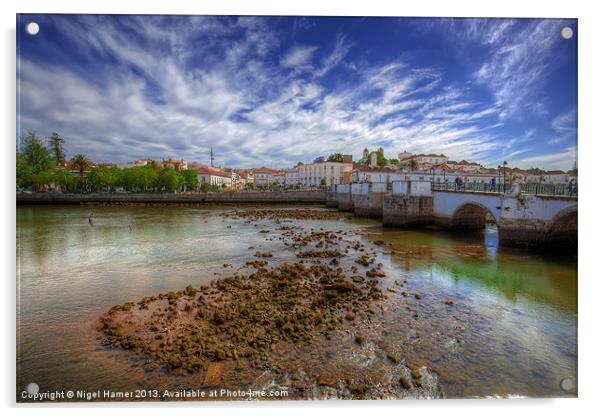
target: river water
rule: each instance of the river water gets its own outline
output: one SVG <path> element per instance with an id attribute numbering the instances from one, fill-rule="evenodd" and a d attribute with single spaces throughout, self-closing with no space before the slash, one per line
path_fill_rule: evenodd
<path id="1" fill-rule="evenodd" d="M 147 372 L 137 356 L 99 346 L 95 324 L 99 316 L 113 306 L 144 297 L 206 283 L 224 273 L 223 263 L 242 264 L 253 259 L 248 246 L 274 253 L 275 260 L 288 261 L 295 257 L 276 239 L 268 238 L 260 230 L 276 230 L 278 225 L 265 221 L 258 223 L 227 218 L 220 214 L 234 210 L 232 206 L 211 207 L 145 206 L 82 206 L 38 207 L 17 207 L 17 394 L 33 381 L 43 390 L 101 389 L 128 390 L 159 387 L 173 382 L 165 372 Z M 378 258 L 390 278 L 407 280 L 407 289 L 422 295 L 421 300 L 410 303 L 391 295 L 382 320 L 382 342 L 398 345 L 404 353 L 404 361 L 413 366 L 427 366 L 437 374 L 444 397 L 552 397 L 576 395 L 577 365 L 577 257 L 547 257 L 519 250 L 498 249 L 495 227 L 476 233 L 449 233 L 431 230 L 412 231 L 383 229 L 378 221 L 341 216 L 341 220 L 291 220 L 296 225 L 354 232 L 367 243 L 382 240 L 386 244 L 377 246 Z M 573 389 L 564 392 L 560 386 L 562 379 L 572 379 Z M 88 215 L 94 211 L 95 226 L 88 225 Z"/>

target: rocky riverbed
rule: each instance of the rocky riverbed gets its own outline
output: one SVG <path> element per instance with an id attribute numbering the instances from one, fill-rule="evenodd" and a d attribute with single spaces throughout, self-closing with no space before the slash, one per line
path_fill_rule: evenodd
<path id="1" fill-rule="evenodd" d="M 190 389 L 216 387 L 234 389 L 287 390 L 289 399 L 343 398 L 348 399 L 433 398 L 441 395 L 435 372 L 426 366 L 410 365 L 405 359 L 403 346 L 385 342 L 387 330 L 378 319 L 392 307 L 388 296 L 395 296 L 395 304 L 419 302 L 422 294 L 409 292 L 403 280 L 389 279 L 376 259 L 376 249 L 383 250 L 384 241 L 375 241 L 368 246 L 353 232 L 316 228 L 304 229 L 289 220 L 340 219 L 338 212 L 311 209 L 267 210 L 226 211 L 224 218 L 258 226 L 268 221 L 279 226 L 265 229 L 265 241 L 280 241 L 283 250 L 295 253 L 288 261 L 273 260 L 272 253 L 249 248 L 249 256 L 244 264 L 224 264 L 224 274 L 207 285 L 189 286 L 179 291 L 163 293 L 114 306 L 101 317 L 98 324 L 99 342 L 107 347 L 125 349 L 145 358 L 145 370 L 165 372 L 178 379 L 180 385 Z"/>

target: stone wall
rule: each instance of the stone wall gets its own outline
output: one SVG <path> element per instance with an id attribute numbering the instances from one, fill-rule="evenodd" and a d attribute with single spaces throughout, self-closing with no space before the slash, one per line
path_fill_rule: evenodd
<path id="1" fill-rule="evenodd" d="M 335 208 L 338 206 L 337 199 L 337 195 L 335 191 L 327 191 L 326 196 L 326 206 L 329 207 Z"/>
<path id="2" fill-rule="evenodd" d="M 104 194 L 97 193 L 83 194 L 38 193 L 30 194 L 17 194 L 17 204 L 70 204 L 93 203 L 114 203 L 118 204 L 125 203 L 210 203 L 326 203 L 326 190 L 313 190 L 311 191 L 254 192 L 230 192 L 183 194 Z"/>
<path id="3" fill-rule="evenodd" d="M 337 206 L 340 211 L 353 212 L 353 204 L 351 190 L 351 186 L 348 184 L 337 185 L 337 192 L 336 196 Z"/>
<path id="4" fill-rule="evenodd" d="M 371 192 L 367 195 L 353 195 L 353 204 L 354 214 L 359 217 L 370 217 L 379 218 L 383 216 L 383 202 L 386 192 Z"/>
<path id="5" fill-rule="evenodd" d="M 390 195 L 385 195 L 383 199 L 383 225 L 388 226 L 414 227 L 429 224 L 433 222 L 433 197 L 429 196 L 400 195 L 395 194 Z"/>

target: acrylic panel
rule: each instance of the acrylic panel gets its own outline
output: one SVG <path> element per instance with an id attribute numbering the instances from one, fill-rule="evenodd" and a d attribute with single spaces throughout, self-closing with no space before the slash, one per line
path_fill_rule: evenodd
<path id="1" fill-rule="evenodd" d="M 87 401 L 382 399 L 553 397 L 577 397 L 577 19 L 133 15 L 21 14 L 17 16 L 17 367 L 17 402 Z"/>

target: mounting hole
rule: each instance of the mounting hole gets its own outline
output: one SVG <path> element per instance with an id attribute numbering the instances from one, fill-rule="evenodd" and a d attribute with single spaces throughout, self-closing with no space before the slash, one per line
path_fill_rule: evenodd
<path id="1" fill-rule="evenodd" d="M 572 379 L 568 378 L 564 378 L 566 379 L 562 379 L 560 385 L 561 389 L 567 392 L 570 392 L 572 389 L 573 391 L 573 383 Z"/>
<path id="2" fill-rule="evenodd" d="M 567 40 L 572 38 L 573 36 L 573 30 L 571 27 L 567 26 L 566 26 L 561 29 L 561 37 Z"/>
<path id="3" fill-rule="evenodd" d="M 38 24 L 35 22 L 29 22 L 25 27 L 26 33 L 32 36 L 36 35 L 38 34 L 40 29 Z"/>
<path id="4" fill-rule="evenodd" d="M 29 383 L 26 389 L 29 394 L 34 395 L 38 394 L 39 390 L 39 385 L 36 383 Z"/>

